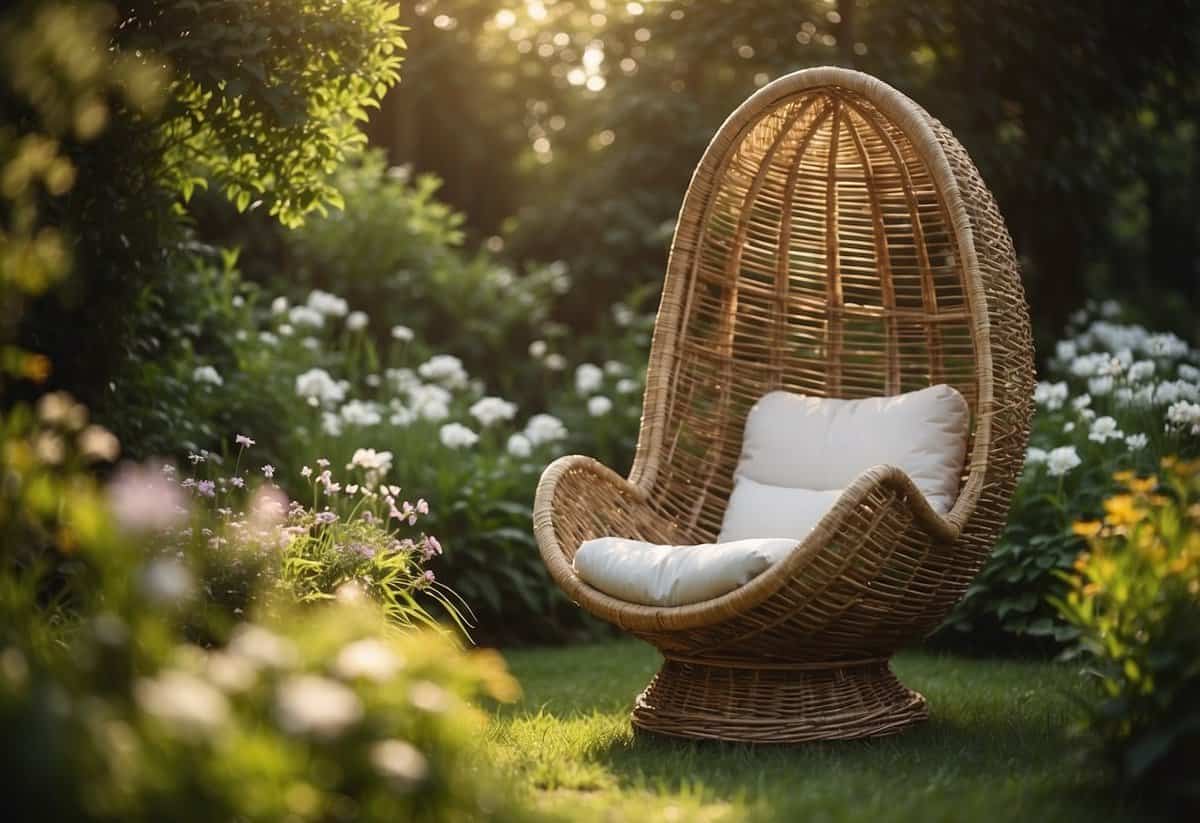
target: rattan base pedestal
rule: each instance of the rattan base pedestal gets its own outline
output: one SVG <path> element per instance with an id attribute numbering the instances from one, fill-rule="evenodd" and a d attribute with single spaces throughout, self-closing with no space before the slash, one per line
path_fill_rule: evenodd
<path id="1" fill-rule="evenodd" d="M 925 697 L 903 686 L 892 672 L 886 659 L 826 664 L 750 664 L 744 668 L 728 665 L 723 661 L 703 662 L 668 659 L 636 702 L 631 719 L 636 729 L 677 737 L 757 743 L 796 743 L 808 741 L 850 739 L 895 734 L 928 718 Z"/>

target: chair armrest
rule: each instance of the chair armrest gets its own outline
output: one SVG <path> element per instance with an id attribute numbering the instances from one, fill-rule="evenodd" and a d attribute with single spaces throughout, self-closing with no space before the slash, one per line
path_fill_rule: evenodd
<path id="1" fill-rule="evenodd" d="M 650 508 L 648 491 L 633 484 L 593 458 L 577 455 L 561 457 L 546 468 L 538 484 L 533 511 L 534 532 L 543 558 L 552 575 L 561 586 L 573 588 L 578 581 L 572 566 L 574 555 L 583 541 L 602 536 L 617 536 L 654 542 L 671 542 L 674 529 Z"/>

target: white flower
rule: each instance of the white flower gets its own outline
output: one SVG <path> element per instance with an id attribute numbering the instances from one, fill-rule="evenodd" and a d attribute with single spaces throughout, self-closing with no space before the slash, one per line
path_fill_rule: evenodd
<path id="1" fill-rule="evenodd" d="M 506 450 L 511 456 L 523 459 L 529 457 L 532 452 L 533 446 L 528 437 L 520 433 L 514 433 L 507 439 Z"/>
<path id="2" fill-rule="evenodd" d="M 1171 405 L 1167 411 L 1167 420 L 1172 427 L 1182 430 L 1189 428 L 1192 434 L 1200 434 L 1200 404 L 1181 400 Z"/>
<path id="3" fill-rule="evenodd" d="M 1111 359 L 1109 354 L 1102 352 L 1080 355 L 1072 361 L 1069 368 L 1072 375 L 1084 378 L 1094 376 L 1107 366 Z"/>
<path id="4" fill-rule="evenodd" d="M 526 426 L 524 433 L 532 445 L 536 446 L 567 438 L 567 431 L 562 421 L 551 415 L 542 413 L 532 416 Z"/>
<path id="5" fill-rule="evenodd" d="M 528 348 L 529 355 L 536 359 L 541 359 L 548 353 L 548 344 L 543 340 L 536 340 L 531 342 Z"/>
<path id="6" fill-rule="evenodd" d="M 244 658 L 224 652 L 214 652 L 207 655 L 205 662 L 205 676 L 214 684 L 223 691 L 232 693 L 241 692 L 253 686 L 257 675 L 256 667 Z"/>
<path id="7" fill-rule="evenodd" d="M 214 367 L 207 365 L 195 367 L 193 374 L 193 380 L 198 383 L 220 386 L 224 384 L 221 376 Z"/>
<path id="8" fill-rule="evenodd" d="M 396 325 L 391 328 L 390 333 L 393 339 L 403 342 L 411 342 L 414 338 L 414 333 L 412 329 L 403 325 Z"/>
<path id="9" fill-rule="evenodd" d="M 1107 375 L 1090 378 L 1088 384 L 1089 392 L 1096 396 L 1105 396 L 1112 392 L 1114 381 L 1112 376 Z"/>
<path id="10" fill-rule="evenodd" d="M 340 416 L 345 423 L 358 426 L 371 426 L 380 424 L 383 419 L 380 407 L 375 403 L 369 401 L 351 400 L 341 407 Z"/>
<path id="11" fill-rule="evenodd" d="M 1125 443 L 1130 450 L 1136 451 L 1145 447 L 1148 443 L 1148 438 L 1146 434 L 1142 433 L 1136 433 L 1125 436 Z"/>
<path id="12" fill-rule="evenodd" d="M 134 685 L 134 696 L 139 707 L 148 714 L 163 722 L 171 730 L 190 735 L 207 735 L 219 730 L 227 721 L 230 715 L 229 702 L 223 693 L 200 677 L 182 670 L 170 669 L 160 672 L 154 679 L 141 679 Z"/>
<path id="13" fill-rule="evenodd" d="M 1079 352 L 1077 346 L 1074 341 L 1064 340 L 1056 343 L 1056 359 L 1064 362 L 1068 362 L 1074 360 Z"/>
<path id="14" fill-rule="evenodd" d="M 1073 432 L 1076 426 L 1075 422 L 1071 421 L 1067 421 L 1063 426 L 1063 433 L 1069 433 Z"/>
<path id="15" fill-rule="evenodd" d="M 1047 456 L 1046 463 L 1048 472 L 1051 476 L 1059 477 L 1064 475 L 1081 464 L 1081 461 L 1074 446 L 1062 446 L 1051 450 Z"/>
<path id="16" fill-rule="evenodd" d="M 567 364 L 565 357 L 557 353 L 551 353 L 545 357 L 543 362 L 547 369 L 554 371 L 561 371 L 565 369 Z"/>
<path id="17" fill-rule="evenodd" d="M 628 367 L 624 364 L 615 360 L 607 360 L 604 365 L 604 370 L 606 374 L 613 376 L 619 376 L 624 374 L 628 371 Z"/>
<path id="18" fill-rule="evenodd" d="M 590 363 L 583 363 L 576 368 L 575 375 L 575 387 L 577 392 L 582 395 L 588 395 L 598 390 L 603 385 L 604 373 L 600 367 Z"/>
<path id="19" fill-rule="evenodd" d="M 339 414 L 332 411 L 323 411 L 321 417 L 322 422 L 321 427 L 323 432 L 332 437 L 340 437 L 343 432 L 343 423 Z"/>
<path id="20" fill-rule="evenodd" d="M 78 447 L 81 454 L 85 459 L 112 462 L 116 460 L 120 453 L 120 442 L 108 429 L 96 424 L 90 424 L 78 435 Z"/>
<path id="21" fill-rule="evenodd" d="M 268 331 L 264 331 L 259 333 L 259 339 L 264 345 L 275 346 L 278 342 L 278 337 L 274 334 Z"/>
<path id="22" fill-rule="evenodd" d="M 639 390 L 640 386 L 639 382 L 636 380 L 628 378 L 623 378 L 616 383 L 616 391 L 620 394 L 630 394 Z"/>
<path id="23" fill-rule="evenodd" d="M 1200 369 L 1187 363 L 1182 363 L 1178 365 L 1177 374 L 1180 379 L 1193 383 L 1200 383 Z"/>
<path id="24" fill-rule="evenodd" d="M 290 337 L 294 334 L 294 330 L 293 326 L 287 323 L 282 323 L 277 330 L 279 335 L 283 337 Z"/>
<path id="25" fill-rule="evenodd" d="M 142 590 L 150 602 L 161 605 L 171 605 L 179 603 L 190 597 L 194 590 L 194 583 L 191 573 L 183 563 L 173 558 L 159 558 L 150 562 L 143 571 L 141 581 Z"/>
<path id="26" fill-rule="evenodd" d="M 450 392 L 440 386 L 433 384 L 419 384 L 408 391 L 411 411 L 425 420 L 436 421 L 442 420 L 449 416 L 449 404 L 451 397 Z"/>
<path id="27" fill-rule="evenodd" d="M 1173 333 L 1159 333 L 1151 335 L 1144 340 L 1141 347 L 1144 352 L 1152 357 L 1175 358 L 1182 357 L 1188 353 L 1189 348 L 1186 342 Z"/>
<path id="28" fill-rule="evenodd" d="M 252 624 L 241 624 L 234 631 L 227 648 L 229 653 L 244 659 L 258 667 L 283 668 L 291 665 L 296 660 L 296 652 L 291 643 L 263 627 Z"/>
<path id="29" fill-rule="evenodd" d="M 615 321 L 618 326 L 625 327 L 631 325 L 635 317 L 633 310 L 623 303 L 618 303 L 613 305 L 612 312 Z"/>
<path id="30" fill-rule="evenodd" d="M 411 744 L 400 740 L 384 740 L 372 745 L 369 752 L 369 757 L 372 764 L 382 775 L 402 787 L 407 787 L 419 783 L 427 777 L 429 769 L 427 760 L 423 754 Z"/>
<path id="31" fill-rule="evenodd" d="M 391 469 L 394 454 L 390 451 L 377 451 L 372 448 L 358 448 L 354 453 L 350 462 L 347 466 L 348 470 L 359 466 L 369 473 L 375 473 L 379 475 L 386 475 Z"/>
<path id="32" fill-rule="evenodd" d="M 1100 313 L 1103 317 L 1110 318 L 1114 318 L 1120 315 L 1121 311 L 1121 306 L 1119 302 L 1113 299 L 1107 299 L 1100 304 Z"/>
<path id="33" fill-rule="evenodd" d="M 320 347 L 320 341 L 316 338 L 311 336 L 307 336 L 301 340 L 301 344 L 307 349 L 311 351 L 317 351 Z"/>
<path id="34" fill-rule="evenodd" d="M 346 315 L 348 311 L 347 301 L 330 293 L 319 290 L 313 290 L 309 295 L 306 302 L 307 307 L 323 315 L 341 317 Z"/>
<path id="35" fill-rule="evenodd" d="M 342 381 L 335 381 L 329 373 L 320 368 L 314 368 L 297 376 L 295 383 L 296 392 L 299 397 L 315 400 L 322 405 L 330 405 L 341 403 L 344 398 L 349 385 Z"/>
<path id="36" fill-rule="evenodd" d="M 590 415 L 594 417 L 599 417 L 605 415 L 611 411 L 613 405 L 611 399 L 602 395 L 597 395 L 590 398 L 587 403 L 587 408 Z"/>
<path id="37" fill-rule="evenodd" d="M 1044 449 L 1033 447 L 1027 449 L 1025 460 L 1026 465 L 1039 465 L 1045 463 L 1047 459 L 1047 453 Z"/>
<path id="38" fill-rule="evenodd" d="M 363 709 L 361 702 L 353 690 L 334 680 L 316 675 L 306 674 L 291 677 L 282 683 L 276 693 L 276 713 L 281 727 L 289 733 L 310 735 L 326 739 L 336 738 L 362 717 Z"/>
<path id="39" fill-rule="evenodd" d="M 421 382 L 413 370 L 406 368 L 390 368 L 385 371 L 385 376 L 389 382 L 397 391 L 408 392 L 414 388 L 420 386 Z"/>
<path id="40" fill-rule="evenodd" d="M 1124 435 L 1117 426 L 1115 419 L 1109 416 L 1103 416 L 1094 420 L 1091 425 L 1088 437 L 1091 441 L 1103 443 L 1110 439 L 1122 439 Z"/>
<path id="41" fill-rule="evenodd" d="M 279 296 L 272 301 L 270 309 L 272 314 L 277 316 L 286 313 L 289 307 L 289 303 L 286 297 Z"/>
<path id="42" fill-rule="evenodd" d="M 1038 382 L 1035 387 L 1034 398 L 1036 403 L 1050 410 L 1060 409 L 1068 397 L 1068 388 L 1065 382 L 1050 383 L 1046 382 Z"/>
<path id="43" fill-rule="evenodd" d="M 418 373 L 424 378 L 452 389 L 459 389 L 464 388 L 468 385 L 469 379 L 461 360 L 453 355 L 440 354 L 434 356 L 417 368 Z"/>
<path id="44" fill-rule="evenodd" d="M 1127 379 L 1132 383 L 1140 382 L 1144 380 L 1148 379 L 1154 375 L 1156 367 L 1154 361 L 1139 361 L 1130 365 L 1127 374 Z"/>
<path id="45" fill-rule="evenodd" d="M 365 312 L 356 310 L 350 313 L 346 320 L 346 326 L 349 331 L 361 331 L 367 327 L 369 320 L 368 316 Z"/>
<path id="46" fill-rule="evenodd" d="M 470 407 L 470 414 L 478 420 L 480 424 L 486 427 L 503 420 L 510 420 L 515 416 L 517 409 L 516 404 L 504 400 L 498 397 L 483 397 Z"/>
<path id="47" fill-rule="evenodd" d="M 479 438 L 477 434 L 466 426 L 456 422 L 451 422 L 442 426 L 439 431 L 439 438 L 443 445 L 452 449 L 468 448 L 473 446 L 477 443 Z"/>
<path id="48" fill-rule="evenodd" d="M 1071 401 L 1071 404 L 1074 409 L 1079 410 L 1090 407 L 1093 398 L 1088 394 L 1084 394 L 1079 396 L 1078 396 Z"/>
<path id="49" fill-rule="evenodd" d="M 293 325 L 299 327 L 322 328 L 324 324 L 324 315 L 320 312 L 308 306 L 294 306 L 288 313 L 288 318 Z"/>
<path id="50" fill-rule="evenodd" d="M 392 413 L 389 417 L 389 424 L 401 428 L 407 427 L 416 421 L 417 417 L 416 413 L 406 407 L 397 399 L 393 399 L 391 405 Z"/>
<path id="51" fill-rule="evenodd" d="M 378 682 L 384 682 L 391 679 L 402 667 L 404 662 L 388 645 L 375 638 L 367 638 L 352 643 L 342 648 L 334 660 L 333 669 L 341 677 L 345 679 L 364 678 Z"/>

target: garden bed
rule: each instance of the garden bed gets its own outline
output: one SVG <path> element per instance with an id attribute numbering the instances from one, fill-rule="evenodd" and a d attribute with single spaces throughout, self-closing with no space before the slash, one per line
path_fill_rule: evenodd
<path id="1" fill-rule="evenodd" d="M 569 648 L 513 651 L 504 655 L 525 690 L 520 701 L 497 711 L 491 727 L 493 758 L 545 811 L 581 820 L 896 820 L 1079 821 L 1148 819 L 1102 790 L 1101 777 L 1078 757 L 1067 732 L 1077 712 L 1073 698 L 1082 688 L 1080 667 L 1049 662 L 978 660 L 911 651 L 900 656 L 894 666 L 902 680 L 929 698 L 931 722 L 903 736 L 870 741 L 786 747 L 755 748 L 736 745 L 678 742 L 633 733 L 627 716 L 632 699 L 658 667 L 653 649 L 630 641 Z"/>

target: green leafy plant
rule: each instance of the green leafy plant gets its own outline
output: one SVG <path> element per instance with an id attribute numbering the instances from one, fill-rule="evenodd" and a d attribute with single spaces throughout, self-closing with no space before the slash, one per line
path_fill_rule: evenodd
<path id="1" fill-rule="evenodd" d="M 1094 749 L 1108 760 L 1123 786 L 1146 791 L 1151 799 L 1200 810 L 1200 783 L 1193 768 L 1200 753 L 1200 461 L 1163 458 L 1160 475 L 1140 478 L 1130 471 L 1117 474 L 1118 490 L 1104 500 L 1104 519 L 1077 522 L 1073 530 L 1088 542 L 1069 573 L 1062 574 L 1067 587 L 1064 595 L 1052 601 L 1060 616 L 1079 631 L 1077 652 L 1094 666 L 1102 694 L 1091 702 L 1083 730 Z"/>

